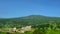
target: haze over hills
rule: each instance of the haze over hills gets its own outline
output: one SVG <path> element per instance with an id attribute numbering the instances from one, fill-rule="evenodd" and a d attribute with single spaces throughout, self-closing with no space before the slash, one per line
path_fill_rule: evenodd
<path id="1" fill-rule="evenodd" d="M 21 17 L 15 18 L 11 18 L 5 19 L 7 18 L 3 19 L 1 17 L 0 22 L 0 26 L 3 25 L 3 26 L 7 25 L 11 25 L 9 26 L 13 25 L 17 25 L 17 24 L 21 26 L 22 25 L 34 25 L 39 24 L 50 23 L 55 22 L 56 23 L 60 23 L 60 17 L 50 17 L 39 15 L 31 15 L 29 16 Z"/>

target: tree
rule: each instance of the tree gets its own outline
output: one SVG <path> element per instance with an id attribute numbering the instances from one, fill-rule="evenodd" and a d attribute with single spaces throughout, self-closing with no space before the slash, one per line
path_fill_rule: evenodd
<path id="1" fill-rule="evenodd" d="M 46 34 L 46 30 L 44 29 L 37 29 L 32 33 L 35 34 Z"/>

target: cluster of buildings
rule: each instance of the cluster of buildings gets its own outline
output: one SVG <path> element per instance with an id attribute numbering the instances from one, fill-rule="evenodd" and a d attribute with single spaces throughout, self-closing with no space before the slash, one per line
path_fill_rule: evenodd
<path id="1" fill-rule="evenodd" d="M 8 32 L 15 32 L 22 33 L 27 32 L 32 30 L 31 26 L 27 26 L 17 29 L 16 27 L 12 28 L 5 28 L 4 30 Z"/>

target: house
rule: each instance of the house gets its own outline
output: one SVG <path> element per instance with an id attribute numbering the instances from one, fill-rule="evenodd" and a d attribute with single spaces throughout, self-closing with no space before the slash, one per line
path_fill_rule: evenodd
<path id="1" fill-rule="evenodd" d="M 31 31 L 31 26 L 25 26 L 27 27 L 22 27 L 21 30 L 27 31 Z"/>
<path id="2" fill-rule="evenodd" d="M 26 26 L 24 27 L 23 27 L 19 29 L 16 30 L 16 32 L 23 33 L 27 31 L 31 31 L 31 26 Z"/>

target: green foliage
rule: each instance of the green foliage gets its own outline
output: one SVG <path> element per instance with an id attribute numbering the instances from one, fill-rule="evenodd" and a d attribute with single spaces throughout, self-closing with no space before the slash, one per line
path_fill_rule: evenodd
<path id="1" fill-rule="evenodd" d="M 6 34 L 6 32 L 0 32 L 0 34 Z"/>
<path id="2" fill-rule="evenodd" d="M 46 34 L 46 31 L 43 29 L 37 29 L 32 33 L 35 34 Z"/>
<path id="3" fill-rule="evenodd" d="M 14 18 L 2 19 L 0 19 L 0 28 L 8 28 L 15 27 L 19 28 L 23 26 L 32 25 L 33 27 L 31 28 L 35 28 L 35 31 L 33 33 L 29 32 L 22 33 L 25 34 L 59 34 L 60 32 L 60 30 L 57 30 L 57 28 L 60 29 L 60 17 L 49 17 L 38 15 L 32 15 L 30 16 L 24 17 Z M 6 32 L 0 32 L 0 34 L 6 34 Z M 21 34 L 19 33 L 15 32 L 17 33 L 13 33 L 16 34 Z"/>

